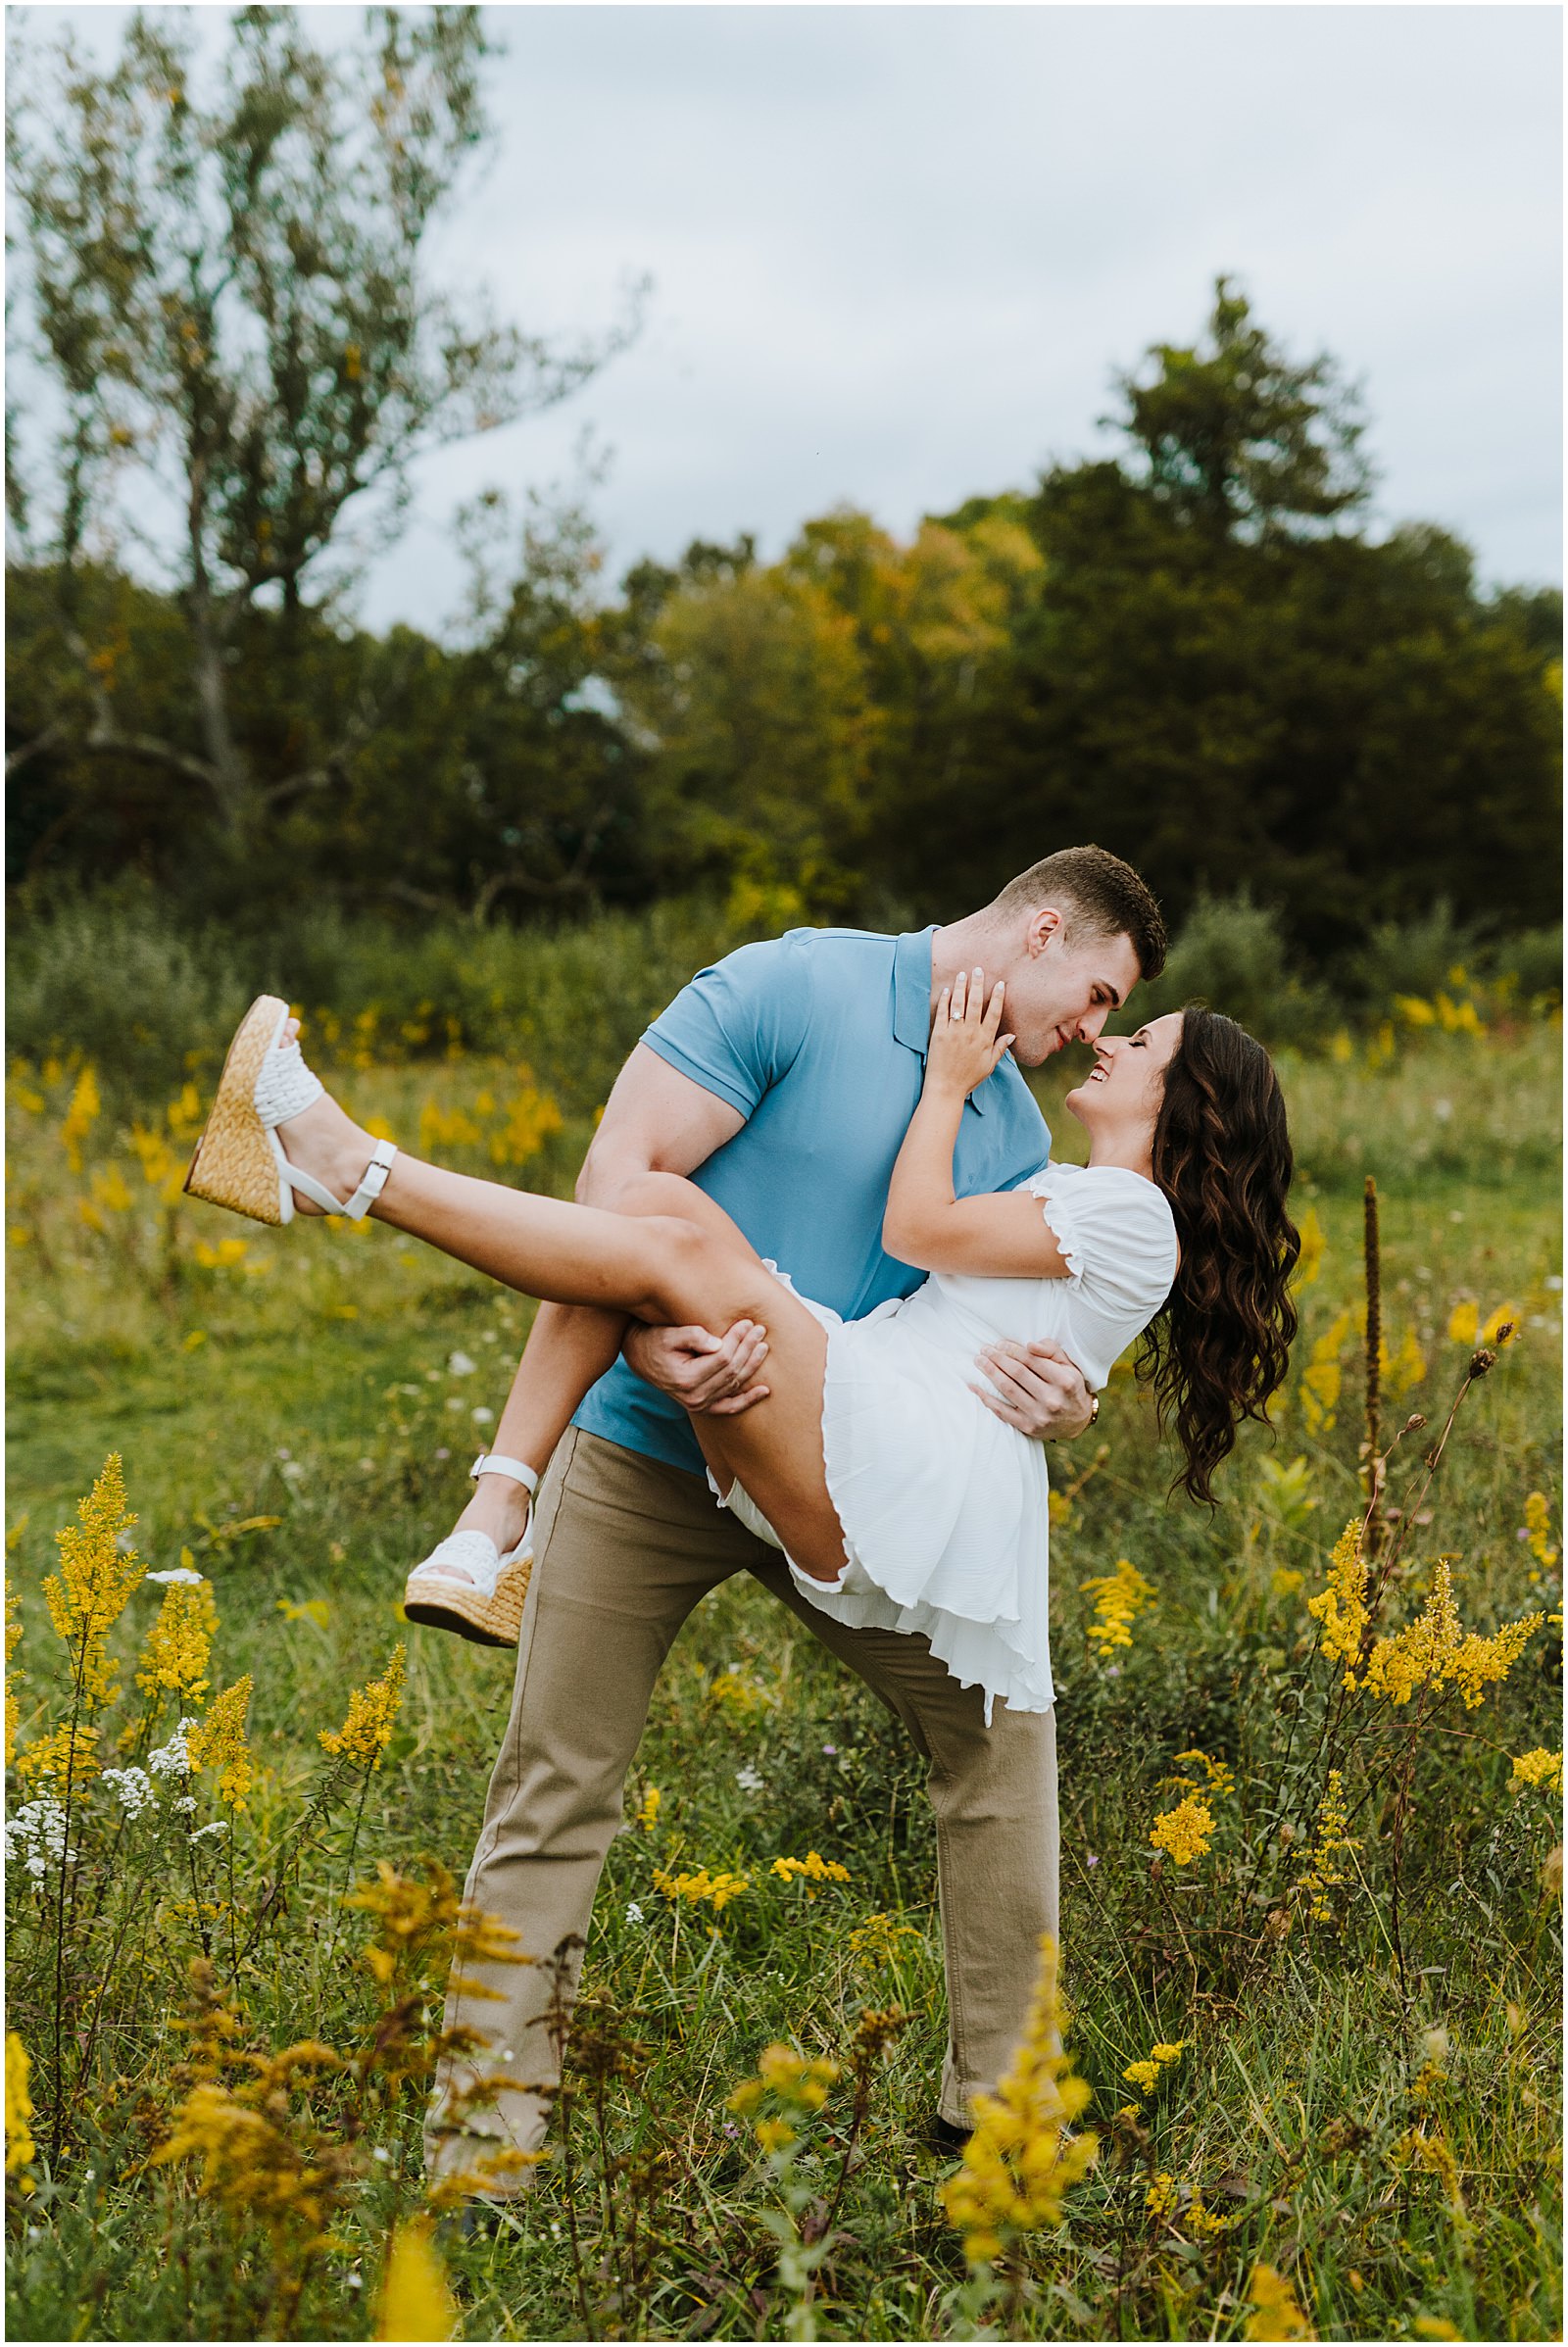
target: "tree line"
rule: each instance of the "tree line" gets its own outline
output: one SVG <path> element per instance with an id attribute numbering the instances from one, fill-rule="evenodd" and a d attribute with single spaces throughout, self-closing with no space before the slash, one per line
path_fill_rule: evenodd
<path id="1" fill-rule="evenodd" d="M 441 633 L 353 624 L 355 562 L 394 537 L 419 452 L 571 394 L 637 329 L 634 311 L 567 351 L 468 314 L 428 283 L 420 245 L 484 137 L 478 12 L 373 13 L 359 62 L 321 59 L 287 9 L 238 11 L 218 92 L 199 102 L 187 31 L 138 17 L 108 73 L 13 66 L 12 188 L 24 266 L 24 326 L 50 416 L 13 418 L 9 493 L 8 877 L 40 889 L 139 871 L 162 891 L 248 920 L 304 896 L 352 910 L 514 921 L 739 883 L 817 919 L 924 920 L 975 901 L 1051 847 L 1093 837 L 1138 863 L 1178 922 L 1201 898 L 1251 890 L 1304 959 L 1332 964 L 1380 921 L 1412 919 L 1442 900 L 1482 932 L 1544 925 L 1557 918 L 1561 596 L 1551 591 L 1484 592 L 1465 545 L 1430 524 L 1373 533 L 1364 418 L 1333 359 L 1293 360 L 1227 279 L 1191 345 L 1156 344 L 1113 382 L 1119 450 L 927 518 L 905 540 L 851 508 L 808 520 L 776 562 L 745 535 L 609 581 L 589 511 L 487 492 L 455 516 L 470 588 L 462 621 Z M 132 557 L 150 513 L 167 517 L 155 563 Z"/>

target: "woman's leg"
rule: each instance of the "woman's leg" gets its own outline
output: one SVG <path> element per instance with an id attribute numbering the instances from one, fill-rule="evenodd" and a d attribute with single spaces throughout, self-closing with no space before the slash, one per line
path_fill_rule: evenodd
<path id="1" fill-rule="evenodd" d="M 770 1339 L 769 1397 L 727 1425 L 723 1441 L 724 1458 L 804 1570 L 823 1579 L 836 1579 L 844 1560 L 843 1532 L 826 1491 L 820 1423 L 827 1340 L 817 1320 L 776 1281 L 720 1208 L 675 1176 L 651 1176 L 624 1195 L 641 1211 L 615 1212 L 555 1199 L 437 1168 L 399 1152 L 372 1211 L 375 1216 L 510 1286 L 552 1302 L 607 1307 L 658 1324 L 727 1328 L 741 1317 L 766 1322 Z M 287 1155 L 346 1199 L 358 1184 L 370 1153 L 370 1140 L 328 1096 L 278 1129 Z M 690 1214 L 656 1210 L 662 1200 L 692 1205 Z"/>

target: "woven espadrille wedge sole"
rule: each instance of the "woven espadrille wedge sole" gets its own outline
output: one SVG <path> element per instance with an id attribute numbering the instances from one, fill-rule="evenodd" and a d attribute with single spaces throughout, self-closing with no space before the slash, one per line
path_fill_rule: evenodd
<path id="1" fill-rule="evenodd" d="M 397 1152 L 391 1142 L 377 1141 L 364 1178 L 350 1199 L 340 1200 L 311 1174 L 289 1162 L 275 1128 L 314 1105 L 324 1088 L 304 1061 L 296 1043 L 282 1040 L 290 1009 L 281 999 L 263 995 L 251 1004 L 229 1047 L 208 1122 L 198 1142 L 183 1185 L 187 1194 L 278 1228 L 295 1219 L 294 1193 L 307 1197 L 326 1214 L 361 1220 L 379 1196 Z"/>
<path id="2" fill-rule="evenodd" d="M 263 1125 L 255 1104 L 256 1083 L 267 1055 L 274 1049 L 288 1015 L 288 1005 L 278 999 L 263 995 L 251 1004 L 229 1047 L 209 1119 L 195 1149 L 184 1183 L 185 1193 L 277 1227 L 292 1217 L 292 1199 L 280 1195 L 278 1162 L 270 1131 Z"/>
<path id="3" fill-rule="evenodd" d="M 533 1549 L 527 1537 L 504 1557 L 488 1535 L 469 1528 L 448 1536 L 407 1579 L 404 1601 L 405 1618 L 421 1625 L 447 1630 L 475 1642 L 515 1648 L 533 1563 Z M 471 1481 L 492 1473 L 521 1485 L 533 1498 L 538 1490 L 539 1474 L 524 1462 L 503 1454 L 480 1453 L 469 1471 Z M 460 1579 L 442 1569 L 454 1567 Z"/>
<path id="4" fill-rule="evenodd" d="M 408 1577 L 403 1604 L 406 1619 L 416 1624 L 446 1630 L 471 1641 L 488 1645 L 516 1648 L 533 1561 L 532 1549 L 527 1547 L 503 1561 L 493 1591 L 487 1592 L 480 1584 L 448 1579 L 437 1574 L 416 1571 Z"/>

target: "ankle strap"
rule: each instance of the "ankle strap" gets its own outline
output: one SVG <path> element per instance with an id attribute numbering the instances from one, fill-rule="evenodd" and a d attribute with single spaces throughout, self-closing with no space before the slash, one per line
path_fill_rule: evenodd
<path id="1" fill-rule="evenodd" d="M 485 1473 L 498 1474 L 507 1477 L 525 1487 L 531 1495 L 537 1493 L 540 1479 L 537 1472 L 519 1460 L 500 1454 L 488 1454 L 480 1452 L 469 1472 L 470 1479 L 476 1479 Z"/>
<path id="2" fill-rule="evenodd" d="M 337 1211 L 350 1220 L 363 1220 L 382 1192 L 397 1152 L 397 1146 L 388 1140 L 381 1140 L 376 1143 L 370 1163 L 356 1192 Z"/>

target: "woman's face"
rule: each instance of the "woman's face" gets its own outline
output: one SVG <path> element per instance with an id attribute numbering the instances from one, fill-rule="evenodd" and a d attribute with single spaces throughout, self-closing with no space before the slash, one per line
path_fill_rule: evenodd
<path id="1" fill-rule="evenodd" d="M 1152 1136 L 1162 1102 L 1165 1073 L 1181 1043 L 1183 1013 L 1174 1011 L 1149 1022 L 1130 1037 L 1102 1037 L 1095 1043 L 1096 1066 L 1084 1083 L 1066 1096 L 1065 1105 L 1092 1134 L 1117 1132 Z"/>

